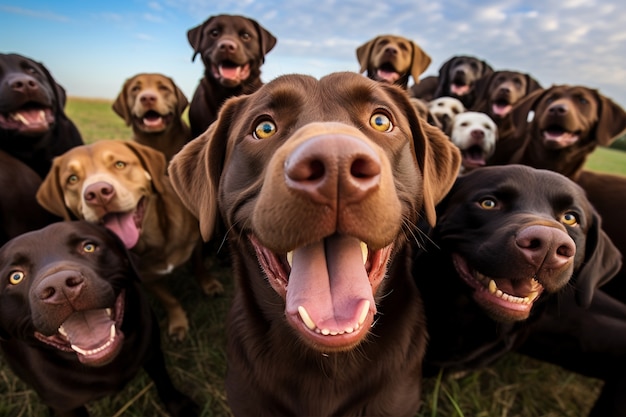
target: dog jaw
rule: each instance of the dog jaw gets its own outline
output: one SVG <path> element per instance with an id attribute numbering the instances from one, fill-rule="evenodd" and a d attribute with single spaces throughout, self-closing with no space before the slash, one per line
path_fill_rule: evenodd
<path id="1" fill-rule="evenodd" d="M 211 67 L 213 77 L 223 86 L 231 88 L 241 85 L 250 77 L 251 72 L 250 67 L 250 62 L 243 65 L 238 65 L 229 61 L 225 61 L 218 64 L 212 64 Z"/>

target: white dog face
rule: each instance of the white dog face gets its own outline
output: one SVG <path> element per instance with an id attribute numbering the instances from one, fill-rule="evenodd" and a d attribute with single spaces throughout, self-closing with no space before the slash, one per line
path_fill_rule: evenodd
<path id="1" fill-rule="evenodd" d="M 465 107 L 460 100 L 452 97 L 440 97 L 433 100 L 428 103 L 428 110 L 435 122 L 435 125 L 439 127 L 446 134 L 450 135 L 453 120 L 457 115 L 466 111 Z"/>
<path id="2" fill-rule="evenodd" d="M 495 123 L 487 114 L 479 112 L 464 112 L 456 116 L 453 121 L 450 138 L 455 145 L 461 150 L 462 156 L 462 164 L 461 173 L 486 165 L 486 160 L 494 153 L 497 137 L 497 127 Z"/>

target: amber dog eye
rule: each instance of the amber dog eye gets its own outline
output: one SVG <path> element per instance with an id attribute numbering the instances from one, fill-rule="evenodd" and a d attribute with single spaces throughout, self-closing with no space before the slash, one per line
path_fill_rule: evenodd
<path id="1" fill-rule="evenodd" d="M 95 252 L 96 248 L 96 245 L 92 243 L 88 242 L 89 243 L 85 243 L 83 247 L 83 251 L 87 253 L 91 253 Z"/>
<path id="2" fill-rule="evenodd" d="M 11 271 L 9 275 L 9 281 L 12 285 L 16 285 L 18 284 L 24 279 L 25 275 L 22 271 Z"/>
<path id="3" fill-rule="evenodd" d="M 254 133 L 254 137 L 257 139 L 264 139 L 268 138 L 272 136 L 276 133 L 277 129 L 275 124 L 268 120 L 259 123 L 256 127 Z"/>
<path id="4" fill-rule="evenodd" d="M 561 222 L 566 225 L 570 226 L 574 226 L 578 224 L 578 220 L 575 214 L 570 212 L 566 212 L 568 213 L 564 213 L 561 217 Z"/>
<path id="5" fill-rule="evenodd" d="M 78 176 L 74 174 L 68 177 L 67 182 L 69 184 L 74 184 L 78 182 Z"/>
<path id="6" fill-rule="evenodd" d="M 393 129 L 393 125 L 390 119 L 386 114 L 378 112 L 373 114 L 370 119 L 370 125 L 376 130 L 380 132 L 388 132 Z"/>
<path id="7" fill-rule="evenodd" d="M 115 167 L 119 169 L 121 169 L 125 167 L 126 165 L 126 163 L 122 161 L 116 161 L 115 163 Z"/>
<path id="8" fill-rule="evenodd" d="M 487 198 L 482 200 L 479 203 L 480 207 L 484 209 L 489 210 L 495 209 L 497 205 L 495 201 L 493 199 Z"/>

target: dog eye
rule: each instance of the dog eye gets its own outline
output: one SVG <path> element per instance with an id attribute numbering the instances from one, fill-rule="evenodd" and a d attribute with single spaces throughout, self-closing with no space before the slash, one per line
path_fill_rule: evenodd
<path id="1" fill-rule="evenodd" d="M 79 179 L 77 175 L 73 174 L 67 178 L 67 183 L 69 184 L 73 184 L 77 183 Z"/>
<path id="2" fill-rule="evenodd" d="M 259 123 L 256 127 L 253 135 L 257 139 L 264 139 L 268 138 L 272 136 L 276 133 L 277 129 L 275 124 L 268 120 Z"/>
<path id="3" fill-rule="evenodd" d="M 390 119 L 386 114 L 378 112 L 373 114 L 370 119 L 370 125 L 376 130 L 380 132 L 389 132 L 393 129 L 393 125 Z"/>
<path id="4" fill-rule="evenodd" d="M 247 41 L 251 39 L 251 35 L 249 33 L 245 32 L 243 32 L 240 36 L 242 40 Z"/>
<path id="5" fill-rule="evenodd" d="M 95 252 L 96 248 L 96 245 L 90 242 L 86 242 L 83 246 L 83 251 L 87 253 L 91 253 Z"/>
<path id="6" fill-rule="evenodd" d="M 209 32 L 210 36 L 214 37 L 218 37 L 220 33 L 219 30 L 215 29 L 214 29 Z"/>
<path id="7" fill-rule="evenodd" d="M 116 161 L 114 165 L 115 165 L 116 168 L 121 169 L 125 167 L 126 165 L 126 163 L 122 161 Z"/>
<path id="8" fill-rule="evenodd" d="M 578 224 L 578 220 L 577 216 L 573 213 L 569 212 L 565 213 L 561 216 L 561 222 L 566 225 L 570 226 L 574 226 Z"/>
<path id="9" fill-rule="evenodd" d="M 493 199 L 489 198 L 486 198 L 479 201 L 479 203 L 480 207 L 484 209 L 489 210 L 495 209 L 497 205 L 495 201 Z"/>
<path id="10" fill-rule="evenodd" d="M 16 285 L 18 284 L 24 279 L 25 275 L 22 271 L 16 271 L 18 270 L 14 271 L 11 271 L 9 275 L 9 281 L 12 285 Z"/>

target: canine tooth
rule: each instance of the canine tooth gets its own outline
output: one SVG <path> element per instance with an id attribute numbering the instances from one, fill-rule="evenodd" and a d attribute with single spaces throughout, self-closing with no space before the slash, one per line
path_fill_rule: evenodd
<path id="1" fill-rule="evenodd" d="M 494 280 L 490 280 L 488 285 L 488 289 L 491 294 L 495 294 L 498 289 L 498 288 Z"/>
<path id="2" fill-rule="evenodd" d="M 293 259 L 293 251 L 289 251 L 288 253 L 287 251 L 287 261 L 290 267 L 292 267 Z"/>
<path id="3" fill-rule="evenodd" d="M 298 309 L 299 314 L 304 324 L 311 330 L 316 330 L 316 326 L 306 310 L 303 306 L 299 306 Z"/>
<path id="4" fill-rule="evenodd" d="M 112 324 L 110 330 L 110 341 L 111 341 L 115 338 L 116 334 L 116 331 L 115 324 Z"/>
<path id="5" fill-rule="evenodd" d="M 39 113 L 39 117 L 41 120 L 45 120 L 45 112 L 44 110 L 40 110 Z"/>
<path id="6" fill-rule="evenodd" d="M 110 308 L 106 308 L 108 309 L 105 309 L 106 314 L 110 317 L 112 316 L 112 309 Z"/>
<path id="7" fill-rule="evenodd" d="M 363 261 L 364 265 L 367 261 L 368 257 L 368 251 L 367 244 L 361 241 L 360 243 L 362 254 Z"/>
<path id="8" fill-rule="evenodd" d="M 357 323 L 358 323 L 358 326 L 361 326 L 364 322 L 369 312 L 370 302 L 369 300 L 366 300 L 366 303 L 364 304 L 362 309 Z"/>
<path id="9" fill-rule="evenodd" d="M 58 332 L 62 335 L 66 337 L 67 337 L 67 334 L 63 326 L 62 325 L 58 328 Z"/>
<path id="10" fill-rule="evenodd" d="M 30 124 L 29 123 L 27 119 L 20 113 L 14 113 L 10 116 L 15 120 L 18 121 L 26 125 Z"/>

